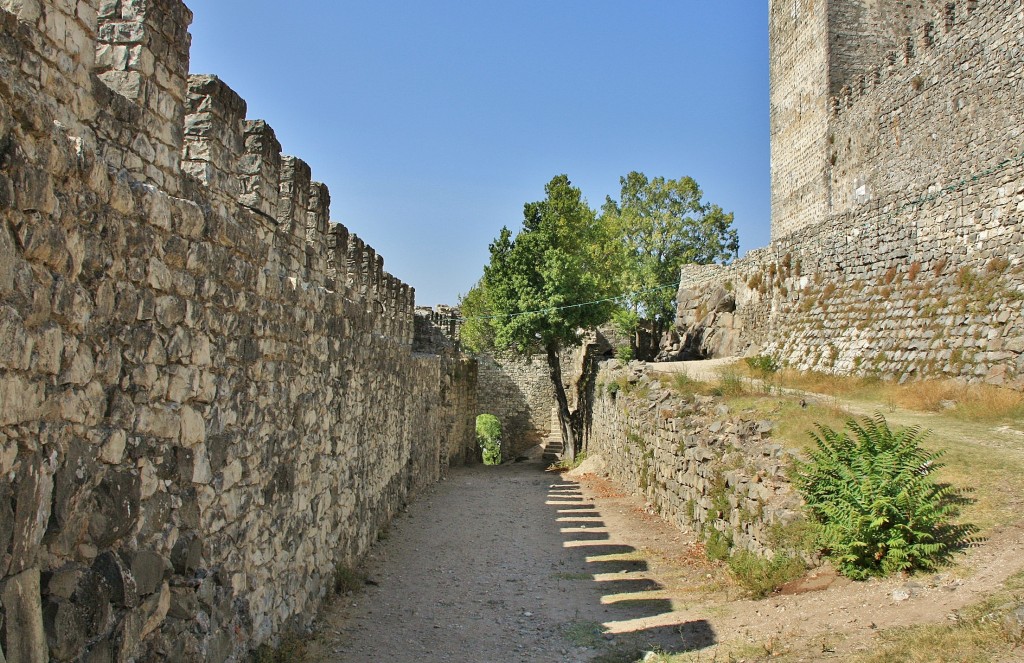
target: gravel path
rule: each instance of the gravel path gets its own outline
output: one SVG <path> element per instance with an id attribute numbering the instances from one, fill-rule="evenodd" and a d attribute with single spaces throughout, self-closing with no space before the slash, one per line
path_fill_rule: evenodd
<path id="1" fill-rule="evenodd" d="M 374 546 L 365 567 L 373 584 L 357 595 L 341 598 L 325 614 L 308 660 L 344 663 L 391 661 L 505 663 L 512 661 L 592 661 L 598 654 L 633 653 L 648 646 L 671 648 L 680 635 L 656 629 L 643 633 L 643 621 L 672 610 L 668 601 L 621 593 L 660 587 L 636 560 L 635 548 L 620 541 L 604 527 L 604 519 L 577 484 L 547 472 L 535 461 L 492 467 L 454 468 L 447 480 L 431 488 L 395 520 L 383 541 Z M 626 636 L 609 633 L 600 623 L 631 622 L 634 632 Z M 612 594 L 633 599 L 607 603 Z"/>

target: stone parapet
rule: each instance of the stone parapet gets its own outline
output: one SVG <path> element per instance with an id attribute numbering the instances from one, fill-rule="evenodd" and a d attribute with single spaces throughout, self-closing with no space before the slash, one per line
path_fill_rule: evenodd
<path id="1" fill-rule="evenodd" d="M 414 289 L 383 271 L 383 258 L 329 218 L 329 193 L 299 158 L 281 156 L 280 145 L 267 123 L 245 120 L 245 102 L 216 76 L 187 76 L 189 12 L 179 0 L 0 0 L 0 135 L 4 136 L 0 180 L 0 630 L 0 661 L 242 661 L 260 642 L 272 644 L 287 629 L 307 626 L 332 586 L 335 569 L 361 556 L 397 510 L 448 467 L 473 457 L 476 363 L 458 355 L 412 354 Z"/>

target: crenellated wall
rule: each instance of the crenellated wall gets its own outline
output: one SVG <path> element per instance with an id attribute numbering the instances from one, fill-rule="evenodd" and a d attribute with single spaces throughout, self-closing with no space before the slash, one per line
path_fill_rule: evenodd
<path id="1" fill-rule="evenodd" d="M 926 21 L 918 21 L 902 46 L 851 74 L 830 103 L 828 160 L 831 213 L 857 212 L 860 207 L 879 200 L 886 202 L 909 192 L 933 192 L 964 179 L 975 177 L 1023 153 L 1021 117 L 1024 110 L 1024 93 L 1020 81 L 1024 43 L 1024 5 L 1018 0 L 943 3 L 942 11 Z"/>
<path id="2" fill-rule="evenodd" d="M 682 339 L 674 354 L 687 358 L 765 352 L 798 368 L 899 378 L 950 377 L 1024 388 L 1024 87 L 1024 0 L 899 3 L 852 0 L 797 0 L 772 3 L 773 242 L 728 266 L 691 266 L 683 269 L 676 318 Z M 796 93 L 801 76 L 814 83 L 811 114 L 800 115 L 786 99 Z M 819 112 L 825 88 L 840 94 L 829 101 L 826 119 Z M 872 60 L 896 42 L 900 49 Z M 814 36 L 798 43 L 799 36 L 814 28 Z M 794 142 L 787 131 L 804 135 Z"/>
<path id="3" fill-rule="evenodd" d="M 778 239 L 800 228 L 819 223 L 829 214 L 849 213 L 870 202 L 889 199 L 979 174 L 1020 154 L 1021 91 L 1019 81 L 1024 13 L 1021 0 L 960 0 L 956 2 L 872 0 L 772 0 L 770 18 L 770 74 L 772 161 L 772 239 Z"/>
<path id="4" fill-rule="evenodd" d="M 7 661 L 242 661 L 254 646 L 308 623 L 329 589 L 336 565 L 356 560 L 409 497 L 473 453 L 476 367 L 462 356 L 412 353 L 414 290 L 385 272 L 381 256 L 329 216 L 329 193 L 300 158 L 282 156 L 273 131 L 265 122 L 245 119 L 245 102 L 214 76 L 187 76 L 190 11 L 179 0 L 0 0 L 0 146 L 0 649 Z"/>

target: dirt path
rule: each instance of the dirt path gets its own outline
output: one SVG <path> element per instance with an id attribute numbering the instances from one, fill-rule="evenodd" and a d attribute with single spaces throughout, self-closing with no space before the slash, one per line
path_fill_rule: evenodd
<path id="1" fill-rule="evenodd" d="M 677 530 L 645 510 L 643 503 L 603 478 L 587 474 L 576 480 L 545 472 L 537 462 L 454 469 L 448 480 L 432 488 L 396 519 L 386 538 L 373 547 L 365 567 L 374 584 L 358 595 L 339 598 L 324 614 L 306 661 L 345 663 L 473 661 L 477 663 L 578 662 L 624 663 L 640 660 L 646 651 L 698 653 L 723 660 L 767 660 L 785 652 L 787 661 L 839 660 L 870 647 L 880 630 L 891 626 L 947 620 L 952 612 L 983 597 L 1024 564 L 1019 552 L 1024 544 L 1024 528 L 1000 528 L 984 546 L 968 551 L 959 573 L 852 584 L 827 572 L 808 580 L 800 592 L 756 601 L 742 599 L 721 565 L 707 562 L 692 533 Z"/>
<path id="2" fill-rule="evenodd" d="M 395 520 L 386 537 L 371 550 L 365 568 L 374 584 L 358 595 L 339 598 L 324 614 L 306 661 L 341 663 L 472 661 L 476 663 L 547 662 L 633 663 L 652 650 L 665 653 L 693 652 L 686 660 L 806 661 L 841 660 L 873 647 L 880 633 L 892 626 L 949 621 L 956 611 L 996 591 L 1009 576 L 1024 567 L 1024 524 L 1019 515 L 1005 514 L 1004 525 L 990 530 L 983 545 L 967 550 L 954 567 L 938 574 L 851 583 L 824 568 L 790 591 L 757 601 L 747 600 L 729 580 L 725 565 L 707 561 L 693 533 L 679 530 L 647 511 L 643 502 L 602 477 L 587 473 L 576 478 L 550 473 L 536 460 L 497 467 L 454 468 L 446 481 L 429 489 Z M 1015 453 L 1022 447 L 1017 430 L 983 431 L 986 443 Z M 916 413 L 893 412 L 902 423 L 922 423 Z M 694 378 L 703 379 L 718 367 L 702 362 Z M 978 436 L 978 430 L 944 431 L 969 440 Z"/>
<path id="3" fill-rule="evenodd" d="M 643 592 L 661 586 L 649 573 L 634 544 L 635 532 L 625 538 L 605 527 L 603 514 L 575 483 L 544 471 L 538 461 L 491 467 L 454 468 L 448 480 L 430 489 L 395 520 L 385 540 L 374 546 L 365 567 L 373 584 L 359 595 L 341 598 L 324 614 L 318 637 L 311 647 L 309 660 L 340 662 L 416 661 L 425 663 L 469 660 L 479 663 L 519 661 L 592 661 L 598 654 L 628 649 L 631 654 L 646 648 L 681 649 L 678 629 L 644 629 L 643 624 L 672 609 L 669 599 L 644 597 Z M 657 520 L 654 529 L 678 542 L 682 534 Z M 629 624 L 628 635 L 616 635 L 600 624 Z M 703 637 L 698 625 L 692 636 Z"/>

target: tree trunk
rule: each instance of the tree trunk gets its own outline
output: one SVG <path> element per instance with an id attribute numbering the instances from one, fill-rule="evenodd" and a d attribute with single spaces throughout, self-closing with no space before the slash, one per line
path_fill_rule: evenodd
<path id="1" fill-rule="evenodd" d="M 549 344 L 546 348 L 547 359 L 549 368 L 549 374 L 555 393 L 558 410 L 558 415 L 563 445 L 563 459 L 571 462 L 575 459 L 576 451 L 576 443 L 571 414 L 569 410 L 567 398 L 562 380 L 558 347 L 554 344 Z"/>

